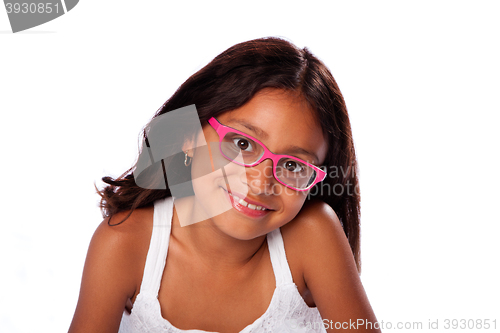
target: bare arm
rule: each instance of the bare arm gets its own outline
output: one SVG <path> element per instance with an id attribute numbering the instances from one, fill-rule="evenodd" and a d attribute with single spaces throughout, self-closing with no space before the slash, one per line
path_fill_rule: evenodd
<path id="1" fill-rule="evenodd" d="M 324 321 L 328 326 L 327 332 L 342 330 L 352 330 L 358 332 L 380 332 L 375 315 L 371 307 L 361 282 L 350 247 L 339 220 L 334 211 L 326 204 L 322 202 L 314 202 L 303 209 L 293 222 L 295 231 L 289 232 L 287 236 L 291 243 L 301 248 L 294 253 L 300 253 L 300 264 L 304 281 Z"/>
<path id="2" fill-rule="evenodd" d="M 142 271 L 138 265 L 141 255 L 145 257 L 144 250 L 133 251 L 132 247 L 138 243 L 133 237 L 133 222 L 113 227 L 108 226 L 105 220 L 96 230 L 90 244 L 84 268 L 78 303 L 69 331 L 70 333 L 85 332 L 117 332 L 126 303 L 130 304 L 130 299 L 135 294 L 137 287 L 137 270 Z"/>

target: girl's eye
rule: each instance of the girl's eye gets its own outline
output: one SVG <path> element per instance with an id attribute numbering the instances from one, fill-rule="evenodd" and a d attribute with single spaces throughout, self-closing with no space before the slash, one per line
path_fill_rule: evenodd
<path id="1" fill-rule="evenodd" d="M 233 141 L 236 146 L 240 149 L 244 151 L 250 152 L 253 151 L 253 148 L 250 142 L 247 140 L 243 138 L 234 138 Z"/>
<path id="2" fill-rule="evenodd" d="M 284 162 L 283 166 L 287 171 L 294 172 L 299 172 L 303 171 L 303 165 L 297 162 L 292 160 L 289 160 Z"/>

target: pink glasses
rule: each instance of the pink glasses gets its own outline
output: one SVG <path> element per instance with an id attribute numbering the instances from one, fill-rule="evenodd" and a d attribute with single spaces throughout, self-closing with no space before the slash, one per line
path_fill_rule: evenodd
<path id="1" fill-rule="evenodd" d="M 220 142 L 219 146 L 222 154 L 229 160 L 239 165 L 250 167 L 256 166 L 266 159 L 271 159 L 273 163 L 273 174 L 277 181 L 290 188 L 299 191 L 304 191 L 309 189 L 315 184 L 324 180 L 326 176 L 326 172 L 315 166 L 293 156 L 287 155 L 280 155 L 272 153 L 263 143 L 252 137 L 242 132 L 227 126 L 223 125 L 213 117 L 207 120 L 219 136 Z"/>

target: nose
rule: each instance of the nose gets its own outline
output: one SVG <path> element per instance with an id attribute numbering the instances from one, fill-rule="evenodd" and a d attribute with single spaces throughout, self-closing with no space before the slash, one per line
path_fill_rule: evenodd
<path id="1" fill-rule="evenodd" d="M 273 163 L 271 159 L 266 159 L 259 164 L 253 167 L 246 167 L 247 186 L 249 187 L 249 192 L 255 195 L 265 194 L 266 195 L 270 195 L 274 193 L 274 186 L 276 181 L 274 177 L 273 170 Z"/>

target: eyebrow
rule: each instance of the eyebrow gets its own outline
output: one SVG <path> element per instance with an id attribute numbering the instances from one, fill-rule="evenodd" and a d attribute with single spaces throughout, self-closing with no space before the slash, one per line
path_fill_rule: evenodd
<path id="1" fill-rule="evenodd" d="M 243 120 L 237 119 L 230 119 L 229 121 L 233 123 L 236 123 L 248 129 L 253 132 L 258 136 L 261 138 L 267 139 L 269 136 L 265 131 L 260 128 L 253 125 Z M 305 149 L 298 146 L 293 145 L 289 146 L 288 146 L 286 150 L 289 151 L 289 154 L 304 154 L 309 156 L 313 158 L 315 162 L 319 162 L 319 159 L 316 154 L 313 153 Z"/>

